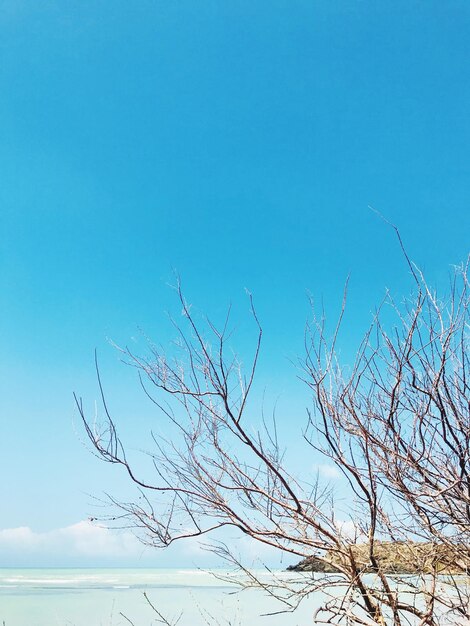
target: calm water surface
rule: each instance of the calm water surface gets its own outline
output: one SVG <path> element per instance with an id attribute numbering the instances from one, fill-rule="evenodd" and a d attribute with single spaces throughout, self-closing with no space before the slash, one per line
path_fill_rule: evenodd
<path id="1" fill-rule="evenodd" d="M 310 598 L 295 613 L 261 617 L 262 613 L 279 610 L 280 606 L 258 590 L 251 589 L 238 593 L 233 593 L 237 588 L 214 577 L 211 573 L 196 570 L 130 569 L 2 569 L 0 573 L 0 625 L 11 626 L 129 626 L 129 620 L 136 626 L 149 626 L 157 624 L 154 614 L 143 596 L 144 591 L 159 611 L 172 621 L 182 612 L 179 626 L 216 626 L 220 625 L 243 626 L 256 624 L 270 626 L 294 626 L 312 623 L 312 614 L 320 599 Z"/>

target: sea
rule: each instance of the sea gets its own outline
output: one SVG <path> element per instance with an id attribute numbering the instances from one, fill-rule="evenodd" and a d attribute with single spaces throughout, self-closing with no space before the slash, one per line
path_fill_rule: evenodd
<path id="1" fill-rule="evenodd" d="M 314 612 L 321 602 L 321 597 L 308 597 L 295 612 L 283 612 L 285 607 L 262 590 L 250 588 L 241 590 L 235 583 L 237 576 L 218 570 L 205 571 L 193 569 L 0 569 L 0 626 L 153 626 L 159 624 L 186 626 L 295 626 L 312 622 Z M 258 573 L 265 581 L 273 577 L 279 578 L 297 576 L 286 572 Z M 227 574 L 231 582 L 226 582 Z"/>

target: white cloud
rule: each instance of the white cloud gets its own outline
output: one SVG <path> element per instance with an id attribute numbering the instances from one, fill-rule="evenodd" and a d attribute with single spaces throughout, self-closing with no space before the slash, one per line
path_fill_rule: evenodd
<path id="1" fill-rule="evenodd" d="M 359 543 L 364 542 L 367 538 L 363 531 L 362 532 L 361 527 L 358 523 L 351 519 L 347 520 L 336 520 L 335 525 L 340 535 L 348 539 L 358 541 Z"/>
<path id="2" fill-rule="evenodd" d="M 4 546 L 13 547 L 18 545 L 30 547 L 35 544 L 36 537 L 32 530 L 28 527 L 19 527 L 17 528 L 0 530 L 0 547 Z"/>
<path id="3" fill-rule="evenodd" d="M 26 526 L 0 530 L 0 560 L 10 560 L 16 556 L 22 562 L 29 559 L 33 562 L 46 559 L 54 561 L 59 557 L 63 560 L 79 560 L 91 557 L 95 560 L 106 559 L 126 559 L 132 557 L 138 557 L 142 554 L 143 546 L 131 532 L 116 532 L 104 526 L 92 524 L 88 521 L 82 521 L 66 527 L 44 532 L 37 532 Z"/>
<path id="4" fill-rule="evenodd" d="M 339 469 L 335 465 L 331 464 L 319 464 L 314 466 L 314 471 L 318 471 L 319 475 L 325 478 L 330 479 L 338 479 L 342 477 L 342 475 Z"/>
<path id="5" fill-rule="evenodd" d="M 73 525 L 57 531 L 62 540 L 72 546 L 77 553 L 89 555 L 90 554 L 103 556 L 118 555 L 127 555 L 134 554 L 136 550 L 142 551 L 142 546 L 136 537 L 131 532 L 117 533 L 104 526 L 95 525 L 87 521 L 82 521 Z"/>
<path id="6" fill-rule="evenodd" d="M 131 531 L 121 531 L 88 521 L 81 521 L 74 524 L 61 528 L 41 532 L 25 526 L 0 530 L 0 563 L 7 567 L 100 567 L 113 566 L 122 567 L 126 566 L 135 567 L 139 566 L 158 567 L 212 567 L 221 565 L 221 561 L 201 545 L 209 540 L 201 541 L 197 538 L 189 538 L 176 542 L 163 550 L 144 546 Z"/>
<path id="7" fill-rule="evenodd" d="M 283 567 L 283 558 L 279 551 L 232 532 L 223 530 L 213 536 L 188 538 L 177 542 L 162 550 L 145 547 L 131 531 L 121 531 L 88 521 L 81 521 L 65 527 L 41 532 L 25 526 L 0 530 L 0 563 L 6 567 L 104 567 L 109 566 L 126 567 L 216 567 L 224 565 L 224 561 L 207 550 L 207 543 L 218 540 L 230 545 L 245 564 L 260 567 L 264 562 L 272 567 Z M 292 559 L 284 555 L 284 561 L 290 565 Z"/>

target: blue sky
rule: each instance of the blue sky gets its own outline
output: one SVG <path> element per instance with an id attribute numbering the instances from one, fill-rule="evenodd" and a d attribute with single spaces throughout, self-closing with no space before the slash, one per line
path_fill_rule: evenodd
<path id="1" fill-rule="evenodd" d="M 27 528 L 54 543 L 58 530 L 76 528 L 93 510 L 91 494 L 123 489 L 120 475 L 97 462 L 83 445 L 71 394 L 75 390 L 91 402 L 97 397 L 92 350 L 98 349 L 108 392 L 130 441 L 143 441 L 152 412 L 139 395 L 132 372 L 122 366 L 108 339 L 124 344 L 139 340 L 138 327 L 162 343 L 172 338 L 163 312 L 178 309 L 170 288 L 174 268 L 181 276 L 189 301 L 217 319 L 232 301 L 240 349 L 248 350 L 252 338 L 244 288 L 252 290 L 266 334 L 258 387 L 267 390 L 268 399 L 279 399 L 278 418 L 302 426 L 306 401 L 289 360 L 301 352 L 308 291 L 334 318 L 347 274 L 352 275 L 342 350 L 349 356 L 387 287 L 397 296 L 407 295 L 413 286 L 393 233 L 367 206 L 373 205 L 398 225 L 410 255 L 435 285 L 445 285 L 452 264 L 461 262 L 468 253 L 470 172 L 470 64 L 470 5 L 464 1 L 230 1 L 48 1 L 4 0 L 0 17 L 0 91 L 1 367 L 0 480 L 1 528 Z M 22 533 L 16 529 L 19 551 L 0 552 L 7 564 L 43 564 L 47 558 L 41 551 L 21 553 Z M 61 548 L 71 561 L 89 563 L 89 557 Z M 285 437 L 295 456 L 295 438 Z"/>

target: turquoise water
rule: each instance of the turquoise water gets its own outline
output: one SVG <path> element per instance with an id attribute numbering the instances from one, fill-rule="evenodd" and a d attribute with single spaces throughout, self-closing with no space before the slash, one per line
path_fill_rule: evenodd
<path id="1" fill-rule="evenodd" d="M 130 622 L 137 626 L 150 626 L 158 623 L 155 614 L 145 599 L 144 592 L 159 611 L 171 622 L 183 613 L 178 626 L 215 626 L 219 625 L 241 626 L 259 624 L 270 626 L 295 626 L 312 622 L 312 611 L 317 603 L 314 598 L 308 600 L 294 613 L 262 617 L 262 613 L 280 610 L 280 606 L 257 589 L 248 589 L 238 593 L 233 593 L 237 588 L 214 577 L 213 573 L 194 570 L 132 569 L 2 569 L 0 573 L 0 625 L 11 626 L 129 626 Z"/>

